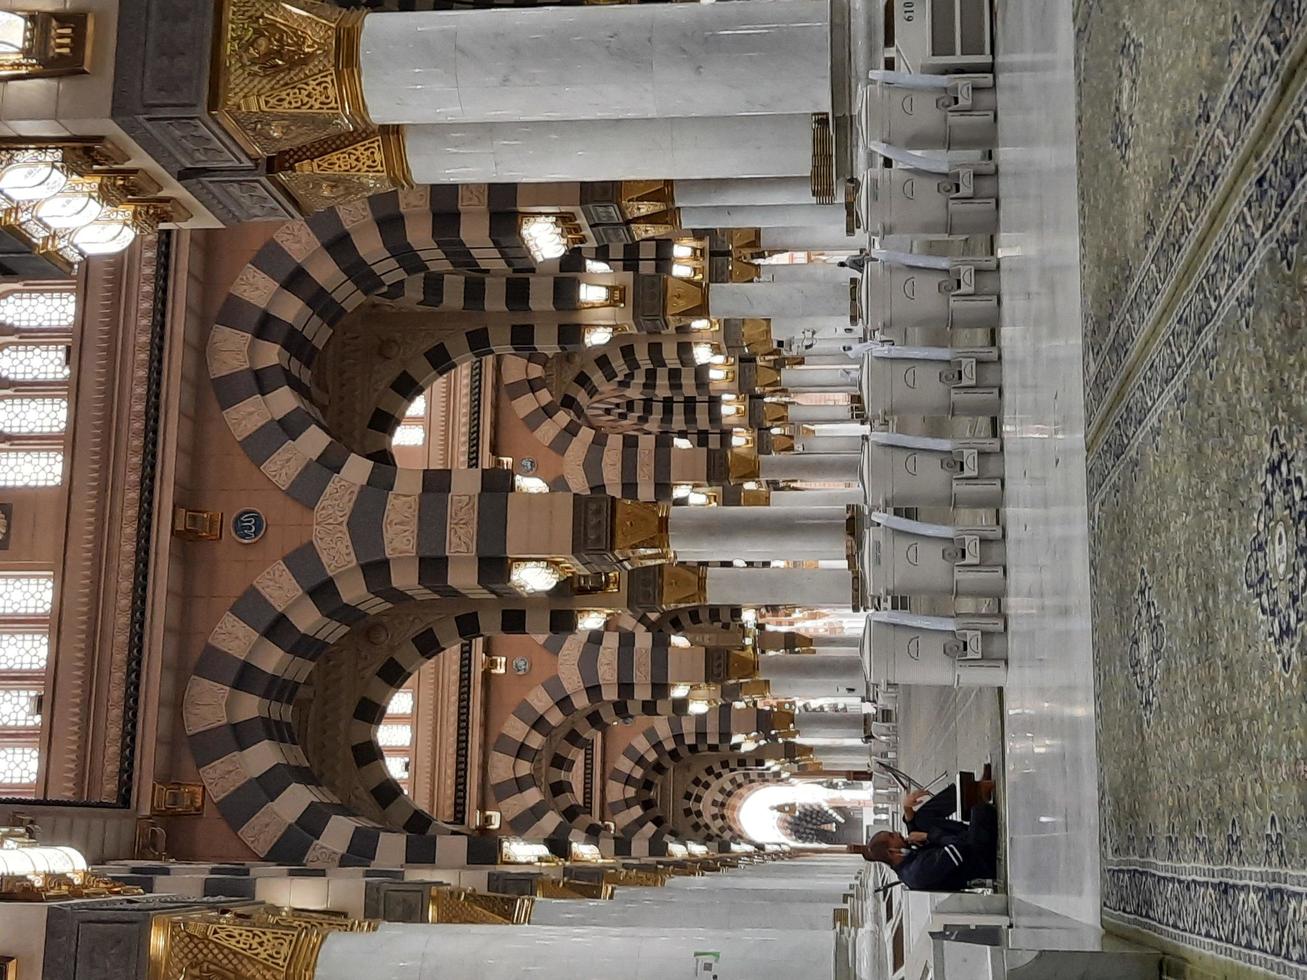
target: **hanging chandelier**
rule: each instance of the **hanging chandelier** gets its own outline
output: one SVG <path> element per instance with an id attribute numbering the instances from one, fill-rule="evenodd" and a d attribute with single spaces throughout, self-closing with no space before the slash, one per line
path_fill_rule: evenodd
<path id="1" fill-rule="evenodd" d="M 140 235 L 153 233 L 161 223 L 183 221 L 191 216 L 177 202 L 157 196 L 161 187 L 142 171 L 121 167 L 127 158 L 105 139 L 77 139 L 42 142 L 0 139 L 0 226 L 25 242 L 32 251 L 69 273 L 87 257 L 114 254 L 128 247 Z"/>

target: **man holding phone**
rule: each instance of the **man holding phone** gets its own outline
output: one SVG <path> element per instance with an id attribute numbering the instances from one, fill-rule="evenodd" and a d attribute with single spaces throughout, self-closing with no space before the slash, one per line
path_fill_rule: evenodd
<path id="1" fill-rule="evenodd" d="M 976 783 L 979 799 L 970 809 L 968 824 L 950 818 L 957 807 L 957 788 L 952 784 L 925 802 L 929 790 L 915 789 L 903 799 L 903 812 L 907 835 L 889 831 L 878 832 L 864 845 L 849 845 L 849 851 L 892 868 L 905 886 L 912 890 L 935 891 L 960 891 L 972 880 L 996 877 L 998 841 L 997 812 L 992 803 L 993 781 Z"/>

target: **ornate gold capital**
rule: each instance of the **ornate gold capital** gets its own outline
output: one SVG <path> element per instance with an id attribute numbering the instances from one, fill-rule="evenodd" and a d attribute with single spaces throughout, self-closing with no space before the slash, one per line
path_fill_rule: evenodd
<path id="1" fill-rule="evenodd" d="M 661 564 L 670 561 L 672 557 L 668 524 L 671 510 L 667 504 L 620 499 L 614 500 L 611 548 L 613 557 L 636 564 Z"/>
<path id="2" fill-rule="evenodd" d="M 774 730 L 778 732 L 793 731 L 795 723 L 795 715 L 793 711 L 787 710 L 773 710 L 771 719 Z"/>
<path id="3" fill-rule="evenodd" d="M 761 276 L 760 266 L 733 255 L 730 266 L 730 282 L 735 283 L 746 283 L 755 281 Z"/>
<path id="4" fill-rule="evenodd" d="M 762 318 L 747 318 L 743 320 L 741 334 L 744 345 L 747 349 L 756 354 L 764 354 L 774 352 L 777 348 L 771 333 L 771 320 Z"/>
<path id="5" fill-rule="evenodd" d="M 662 587 L 661 602 L 662 606 L 697 605 L 706 602 L 706 568 L 702 566 L 690 565 L 667 564 L 662 567 Z"/>
<path id="6" fill-rule="evenodd" d="M 359 40 L 365 11 L 341 9 L 317 0 L 222 0 L 213 106 L 216 116 L 253 156 L 260 157 L 344 133 L 371 128 L 362 93 Z"/>
<path id="7" fill-rule="evenodd" d="M 755 652 L 748 650 L 736 650 L 729 654 L 727 671 L 729 680 L 745 680 L 757 677 L 759 666 L 759 659 Z"/>
<path id="8" fill-rule="evenodd" d="M 760 479 L 760 464 L 756 450 L 751 447 L 745 447 L 728 450 L 728 477 L 732 483 L 743 481 Z"/>
<path id="9" fill-rule="evenodd" d="M 428 907 L 428 921 L 434 923 L 447 923 L 493 925 L 529 925 L 534 906 L 534 897 L 480 892 L 460 887 L 433 886 L 430 891 Z"/>
<path id="10" fill-rule="evenodd" d="M 768 427 L 789 424 L 788 404 L 777 402 L 762 402 L 762 421 L 764 426 Z"/>
<path id="11" fill-rule="evenodd" d="M 230 910 L 218 911 L 203 910 L 159 915 L 152 922 L 149 980 L 312 980 L 323 940 L 332 932 L 371 932 L 377 929 L 376 921 L 352 919 L 340 913 L 310 912 L 253 903 Z"/>
<path id="12" fill-rule="evenodd" d="M 696 316 L 707 312 L 707 299 L 705 286 L 689 280 L 668 276 L 666 280 L 664 299 L 665 306 L 664 313 L 668 316 Z"/>
<path id="13" fill-rule="evenodd" d="M 649 216 L 663 213 L 674 207 L 672 182 L 659 180 L 642 180 L 640 181 L 625 181 L 620 184 L 620 206 L 624 216 L 628 222 Z"/>
<path id="14" fill-rule="evenodd" d="M 365 198 L 384 191 L 413 186 L 402 127 L 383 126 L 377 129 L 337 136 L 278 154 L 272 165 L 273 176 L 293 197 L 305 214 Z"/>
<path id="15" fill-rule="evenodd" d="M 780 371 L 770 363 L 759 360 L 756 364 L 755 385 L 758 390 L 766 391 L 780 388 L 782 377 Z"/>
<path id="16" fill-rule="evenodd" d="M 589 882 L 566 879 L 558 879 L 542 876 L 536 881 L 536 897 L 552 899 L 571 899 L 612 900 L 616 890 L 614 885 L 603 881 Z"/>

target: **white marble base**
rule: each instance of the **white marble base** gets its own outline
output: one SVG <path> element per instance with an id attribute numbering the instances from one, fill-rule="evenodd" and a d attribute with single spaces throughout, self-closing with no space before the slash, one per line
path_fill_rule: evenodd
<path id="1" fill-rule="evenodd" d="M 1001 233 L 998 239 L 1003 288 L 1004 442 L 1007 476 L 1005 519 L 1009 576 L 1008 679 L 1006 690 L 1006 822 L 1009 844 L 1009 889 L 1013 897 L 1095 926 L 1099 921 L 1099 832 L 1089 585 L 1082 378 L 1072 27 L 1069 4 L 1011 0 L 999 6 L 996 69 L 1000 108 Z"/>

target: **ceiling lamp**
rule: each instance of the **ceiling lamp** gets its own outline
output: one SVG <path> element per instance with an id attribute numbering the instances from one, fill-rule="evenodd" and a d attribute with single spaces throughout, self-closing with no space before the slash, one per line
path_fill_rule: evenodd
<path id="1" fill-rule="evenodd" d="M 599 863 L 603 861 L 602 853 L 597 845 L 585 842 L 571 841 L 569 845 L 569 860 L 578 863 Z"/>
<path id="2" fill-rule="evenodd" d="M 696 365 L 703 365 L 712 363 L 714 358 L 718 355 L 718 351 L 712 344 L 706 343 L 694 343 L 692 347 L 693 358 Z"/>
<path id="3" fill-rule="evenodd" d="M 111 211 L 88 224 L 74 231 L 70 238 L 73 245 L 84 255 L 89 256 L 113 254 L 122 251 L 135 239 L 136 233 L 127 216 L 119 212 Z"/>
<path id="4" fill-rule="evenodd" d="M 501 863 L 510 864 L 534 864 L 549 860 L 552 856 L 548 847 L 544 844 L 505 837 L 500 840 L 500 857 Z"/>
<path id="5" fill-rule="evenodd" d="M 62 190 L 68 180 L 67 174 L 54 161 L 29 161 L 10 164 L 0 172 L 0 193 L 16 202 L 41 200 Z"/>
<path id="6" fill-rule="evenodd" d="M 25 16 L 11 12 L 0 12 L 0 64 L 6 61 L 16 60 L 23 57 L 29 44 L 28 32 L 29 22 Z"/>
<path id="7" fill-rule="evenodd" d="M 611 326 L 602 325 L 598 326 L 592 326 L 584 328 L 584 342 L 586 347 L 596 347 L 605 345 L 613 338 L 615 331 Z"/>
<path id="8" fill-rule="evenodd" d="M 75 187 L 71 189 L 65 189 L 41 201 L 34 209 L 35 216 L 49 227 L 58 231 L 67 231 L 80 228 L 96 220 L 104 210 L 104 205 L 93 197 L 88 191 L 81 187 Z"/>
<path id="9" fill-rule="evenodd" d="M 607 625 L 609 614 L 606 610 L 583 610 L 578 613 L 577 624 L 578 630 L 601 630 Z"/>
<path id="10" fill-rule="evenodd" d="M 563 570 L 553 563 L 545 561 L 523 561 L 511 563 L 510 583 L 523 594 L 543 593 L 552 590 L 565 576 Z"/>
<path id="11" fill-rule="evenodd" d="M 516 492 L 536 494 L 549 492 L 549 487 L 545 480 L 534 476 L 526 476 L 516 475 L 514 478 L 514 489 Z"/>
<path id="12" fill-rule="evenodd" d="M 539 262 L 559 258 L 567 251 L 568 243 L 562 223 L 557 215 L 530 215 L 523 218 L 520 226 L 523 240 L 535 261 Z"/>

